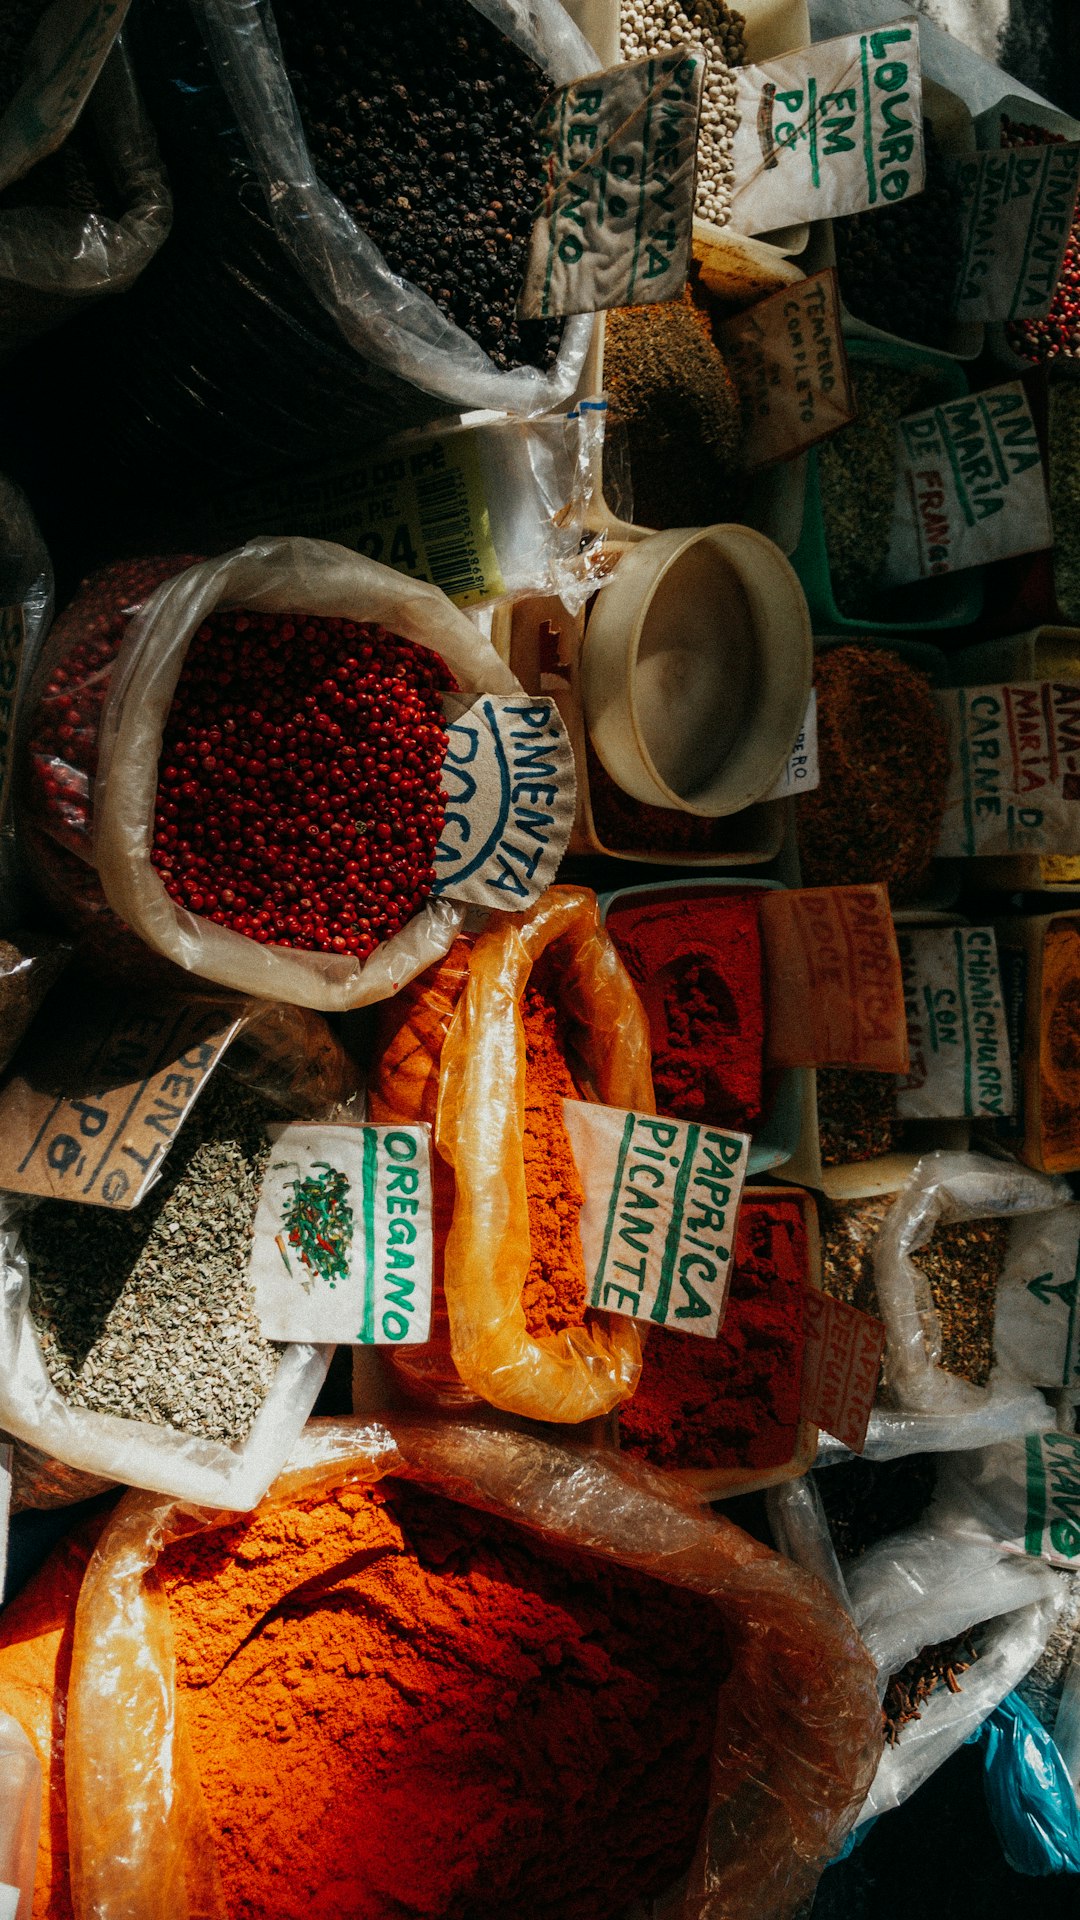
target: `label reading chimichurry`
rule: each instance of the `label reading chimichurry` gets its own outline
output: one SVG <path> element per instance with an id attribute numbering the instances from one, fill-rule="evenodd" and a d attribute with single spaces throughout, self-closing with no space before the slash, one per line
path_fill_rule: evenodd
<path id="1" fill-rule="evenodd" d="M 999 974 L 996 939 L 992 927 L 896 930 L 903 975 L 910 1058 L 909 1074 L 897 1090 L 896 1111 L 905 1119 L 978 1115 L 1000 1117 L 1012 1111 L 1012 1079 L 1007 1022 Z"/>

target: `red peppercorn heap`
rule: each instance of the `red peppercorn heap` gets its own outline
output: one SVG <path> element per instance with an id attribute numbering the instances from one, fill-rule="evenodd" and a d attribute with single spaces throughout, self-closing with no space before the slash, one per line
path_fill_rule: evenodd
<path id="1" fill-rule="evenodd" d="M 1034 363 L 1080 354 L 1080 218 L 1075 214 L 1052 304 L 1046 316 L 1036 319 L 1007 322 L 1006 332 L 1009 345 L 1018 356 Z M 1016 123 L 1003 116 L 1001 123 L 1001 141 L 1006 148 L 1064 143 L 1065 136 L 1035 124 Z"/>
<path id="2" fill-rule="evenodd" d="M 445 815 L 440 776 L 447 743 L 439 695 L 454 683 L 439 657 L 376 626 L 336 618 L 234 611 L 213 613 L 193 637 L 165 725 L 151 859 L 176 904 L 262 943 L 366 957 L 416 914 L 431 890 L 435 848 Z"/>

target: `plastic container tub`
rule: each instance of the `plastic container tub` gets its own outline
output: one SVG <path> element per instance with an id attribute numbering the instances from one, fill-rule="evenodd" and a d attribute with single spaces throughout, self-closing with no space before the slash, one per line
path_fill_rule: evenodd
<path id="1" fill-rule="evenodd" d="M 808 1069 L 788 1068 L 778 1072 L 771 1106 L 751 1143 L 748 1161 L 748 1177 L 753 1177 L 785 1165 L 799 1146 L 801 1121 Z M 601 921 L 606 924 L 609 913 L 617 909 L 638 908 L 669 898 L 758 889 L 783 890 L 778 881 L 740 877 L 736 879 L 674 880 L 614 890 L 600 896 Z"/>
<path id="2" fill-rule="evenodd" d="M 833 591 L 824 520 L 817 448 L 811 448 L 807 455 L 807 480 L 804 513 L 799 543 L 791 559 L 806 592 L 815 628 L 837 635 L 901 635 L 968 626 L 979 618 L 983 602 L 982 571 L 973 569 L 895 589 L 912 608 L 903 618 L 887 621 L 843 613 L 837 605 Z M 855 378 L 860 365 L 884 364 L 907 370 L 940 374 L 940 401 L 958 398 L 968 393 L 968 379 L 959 363 L 927 349 L 853 338 L 846 343 Z"/>
<path id="3" fill-rule="evenodd" d="M 1002 146 L 1000 121 L 1003 117 L 1020 124 L 1035 125 L 1060 134 L 1068 141 L 1080 140 L 1080 121 L 1049 105 L 1026 96 L 1006 94 L 994 106 L 977 115 L 974 125 L 979 150 L 997 150 Z M 1040 364 L 1017 354 L 1009 343 L 1004 322 L 992 322 L 986 327 L 986 344 L 998 362 L 1012 373 L 1030 372 L 1033 366 Z M 1080 354 L 1068 358 L 1080 360 Z"/>

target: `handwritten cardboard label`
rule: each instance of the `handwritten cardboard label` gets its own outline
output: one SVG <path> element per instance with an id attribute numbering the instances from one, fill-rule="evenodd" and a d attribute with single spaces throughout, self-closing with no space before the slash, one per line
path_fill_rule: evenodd
<path id="1" fill-rule="evenodd" d="M 805 1299 L 802 1416 L 837 1439 L 855 1453 L 861 1453 L 876 1393 L 887 1330 L 881 1322 L 841 1301 L 808 1288 Z"/>
<path id="2" fill-rule="evenodd" d="M 138 1205 L 158 1179 L 163 1160 L 199 1092 L 243 1022 L 244 1011 L 210 1002 L 185 1002 L 167 995 L 150 1000 L 94 986 L 71 974 L 57 985 L 30 1032 L 0 1093 L 0 1189 L 126 1210 Z"/>
<path id="3" fill-rule="evenodd" d="M 897 1091 L 896 1112 L 905 1119 L 975 1115 L 1002 1117 L 1012 1112 L 1013 1096 L 1008 1029 L 999 973 L 996 938 L 992 927 L 897 929 L 903 977 L 911 1060 L 909 1074 Z"/>
<path id="4" fill-rule="evenodd" d="M 1073 851 L 1080 842 L 1080 683 L 1039 681 L 934 691 L 935 702 L 948 728 L 950 767 L 938 854 L 951 857 Z"/>
<path id="5" fill-rule="evenodd" d="M 528 317 L 544 317 L 661 301 L 677 296 L 686 280 L 691 242 L 697 135 L 706 60 L 698 50 L 686 48 L 623 64 L 560 88 L 547 102 L 538 120 L 545 171 L 544 197 L 533 228 L 520 311 Z"/>
<path id="6" fill-rule="evenodd" d="M 580 1218 L 581 1241 L 592 1306 L 713 1339 L 719 1330 L 727 1297 L 738 1212 L 749 1148 L 748 1137 L 728 1131 L 567 1099 L 562 1106 L 574 1156 L 585 1182 L 586 1200 Z"/>
<path id="7" fill-rule="evenodd" d="M 575 781 L 572 745 L 553 698 L 484 696 L 470 704 L 449 695 L 443 702 L 448 715 L 449 744 L 443 767 L 444 788 L 448 795 L 444 825 L 436 848 L 434 894 L 484 907 L 516 912 L 528 906 L 550 885 L 569 840 L 575 810 Z"/>
<path id="8" fill-rule="evenodd" d="M 760 917 L 765 956 L 768 1009 L 766 1049 L 768 1064 L 777 1067 L 853 1066 L 893 1073 L 907 1073 L 909 1058 L 901 965 L 887 891 L 882 885 L 796 890 L 766 890 L 761 894 Z"/>
<path id="9" fill-rule="evenodd" d="M 1011 1223 L 1007 1253 L 996 1294 L 993 1346 L 995 1363 L 1006 1375 L 1049 1390 L 1080 1389 L 1080 1206 L 1060 1206 L 1037 1214 L 1017 1216 Z"/>
<path id="10" fill-rule="evenodd" d="M 430 1327 L 432 1265 L 430 1128 L 418 1127 L 294 1123 L 269 1129 L 272 1145 L 255 1216 L 249 1271 L 263 1335 L 270 1340 L 408 1346 L 428 1339 Z"/>
<path id="11" fill-rule="evenodd" d="M 815 689 L 811 689 L 805 716 L 788 761 L 773 787 L 764 798 L 768 800 L 781 799 L 811 791 L 820 785 L 817 721 L 817 695 Z"/>
<path id="12" fill-rule="evenodd" d="M 1014 382 L 905 417 L 897 425 L 895 446 L 896 494 L 885 576 L 893 585 L 961 570 L 1052 545 L 1053 534 L 1047 490 L 1035 425 L 1021 384 Z"/>
<path id="13" fill-rule="evenodd" d="M 0 121 L 0 188 L 7 187 L 60 144 L 75 124 L 124 21 L 131 0 L 56 0 L 42 15 L 26 52 L 23 80 Z"/>
<path id="14" fill-rule="evenodd" d="M 815 220 L 894 204 L 923 189 L 924 179 L 921 79 L 917 20 L 912 16 L 871 31 L 842 35 L 736 71 L 738 124 L 732 150 L 735 174 L 730 225 L 748 236 L 801 220 Z"/>
<path id="15" fill-rule="evenodd" d="M 992 150 L 955 159 L 950 166 L 962 200 L 964 225 L 962 261 L 956 307 L 957 318 L 970 322 L 1045 317 L 1053 300 L 1071 227 L 1080 176 L 1080 143 Z"/>
<path id="16" fill-rule="evenodd" d="M 0 606 L 0 824 L 7 818 L 14 761 L 14 732 L 25 635 L 25 622 L 22 605 Z"/>
<path id="17" fill-rule="evenodd" d="M 749 472 L 792 457 L 854 419 L 856 410 L 842 334 L 835 269 L 829 268 L 781 289 L 719 324 L 716 334 L 739 394 L 744 430 L 742 464 Z"/>

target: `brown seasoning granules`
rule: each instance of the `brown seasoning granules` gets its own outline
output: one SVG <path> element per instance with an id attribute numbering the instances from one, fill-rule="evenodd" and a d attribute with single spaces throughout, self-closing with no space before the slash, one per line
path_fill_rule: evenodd
<path id="1" fill-rule="evenodd" d="M 1009 1235 L 1008 1220 L 988 1218 L 961 1222 L 936 1228 L 927 1245 L 910 1256 L 927 1278 L 941 1327 L 941 1367 L 979 1387 L 987 1385 L 993 1365 L 993 1336 L 997 1289 L 1005 1259 Z"/>

